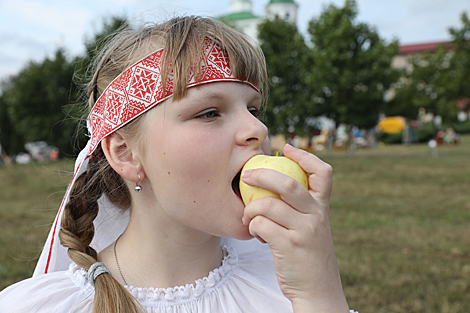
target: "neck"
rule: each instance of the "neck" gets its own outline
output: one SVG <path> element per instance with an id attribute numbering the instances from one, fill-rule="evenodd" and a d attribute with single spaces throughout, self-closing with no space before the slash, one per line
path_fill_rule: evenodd
<path id="1" fill-rule="evenodd" d="M 207 276 L 209 272 L 221 265 L 223 253 L 220 247 L 220 238 L 176 225 L 159 214 L 158 218 L 153 218 L 152 213 L 135 210 L 131 215 L 129 225 L 120 238 L 116 246 L 116 255 L 119 263 L 120 271 L 117 266 L 114 254 L 114 244 L 100 253 L 100 257 L 110 269 L 117 280 L 124 284 L 121 274 L 129 285 L 136 287 L 145 287 L 166 288 L 194 283 L 197 280 Z"/>

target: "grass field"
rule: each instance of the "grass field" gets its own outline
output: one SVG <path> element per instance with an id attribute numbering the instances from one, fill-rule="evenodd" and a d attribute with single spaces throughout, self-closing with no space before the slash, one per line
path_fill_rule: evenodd
<path id="1" fill-rule="evenodd" d="M 439 147 L 439 155 L 436 159 L 426 145 L 406 146 L 387 146 L 382 148 L 359 150 L 349 157 L 343 152 L 326 152 L 318 155 L 334 167 L 334 187 L 331 202 L 331 221 L 337 254 L 345 292 L 351 307 L 360 312 L 388 313 L 395 312 L 435 312 L 445 313 L 470 312 L 470 136 L 463 136 L 461 145 L 454 147 Z M 30 275 L 51 223 L 70 177 L 73 164 L 65 160 L 57 163 L 44 165 L 20 165 L 0 168 L 0 290 L 9 285 Z"/>

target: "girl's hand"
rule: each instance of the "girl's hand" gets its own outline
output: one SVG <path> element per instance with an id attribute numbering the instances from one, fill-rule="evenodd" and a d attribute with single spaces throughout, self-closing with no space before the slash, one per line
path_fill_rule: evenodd
<path id="1" fill-rule="evenodd" d="M 329 223 L 329 200 L 332 188 L 332 167 L 306 151 L 296 149 L 289 145 L 285 145 L 283 149 L 284 155 L 298 163 L 309 175 L 309 190 L 293 179 L 277 171 L 266 169 L 257 169 L 245 172 L 242 178 L 245 183 L 273 191 L 281 196 L 282 200 L 270 197 L 254 200 L 246 206 L 243 219 L 244 224 L 249 226 L 250 234 L 269 245 L 273 254 L 276 273 L 280 287 L 283 293 L 292 303 L 295 312 L 350 312 L 343 292 Z"/>

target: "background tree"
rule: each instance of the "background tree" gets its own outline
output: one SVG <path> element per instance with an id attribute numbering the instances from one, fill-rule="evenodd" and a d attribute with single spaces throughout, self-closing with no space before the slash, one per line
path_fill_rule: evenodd
<path id="1" fill-rule="evenodd" d="M 394 84 L 395 96 L 385 109 L 386 115 L 401 115 L 411 119 L 416 119 L 420 108 L 424 108 L 427 112 L 431 112 L 447 119 L 452 116 L 456 116 L 456 105 L 449 98 L 449 59 L 448 46 L 442 46 L 437 47 L 436 51 L 416 55 L 411 57 L 409 61 L 411 66 L 407 71 L 403 72 L 403 76 L 398 83 Z"/>
<path id="2" fill-rule="evenodd" d="M 470 73 L 470 21 L 466 14 L 462 13 L 461 18 L 462 28 L 458 29 L 454 28 L 448 29 L 453 41 L 449 44 L 438 46 L 435 51 L 415 56 L 411 58 L 412 70 L 408 71 L 404 78 L 402 83 L 397 86 L 396 91 L 396 96 L 393 102 L 396 103 L 396 108 L 388 108 L 392 113 L 394 109 L 404 106 L 408 106 L 407 116 L 411 118 L 416 118 L 419 107 L 423 107 L 427 111 L 440 116 L 446 121 L 451 122 L 456 120 L 457 116 L 458 108 L 456 104 L 460 99 L 465 107 L 459 108 L 468 110 L 468 99 L 470 99 L 470 81 L 467 74 Z"/>
<path id="3" fill-rule="evenodd" d="M 9 154 L 24 151 L 24 144 L 27 142 L 43 140 L 57 147 L 64 153 L 71 153 L 70 144 L 70 139 L 74 131 L 73 121 L 64 119 L 63 105 L 71 101 L 77 101 L 77 90 L 72 81 L 74 69 L 74 63 L 68 60 L 63 49 L 58 49 L 53 58 L 47 58 L 41 63 L 32 61 L 18 75 L 11 77 L 9 81 L 5 82 L 2 87 L 3 91 L 0 102 L 7 114 L 7 118 L 11 124 L 10 134 L 2 134 L 2 136 L 11 137 L 6 148 Z"/>
<path id="4" fill-rule="evenodd" d="M 453 53 L 449 61 L 449 81 L 450 85 L 448 89 L 448 99 L 453 100 L 470 99 L 470 81 L 469 77 L 470 69 L 470 21 L 466 13 L 462 13 L 461 17 L 462 27 L 461 29 L 451 28 L 449 31 L 453 39 L 452 44 L 454 48 Z"/>
<path id="5" fill-rule="evenodd" d="M 294 132 L 302 134 L 306 132 L 311 126 L 308 118 L 318 113 L 309 98 L 312 91 L 310 87 L 306 85 L 305 77 L 309 75 L 310 69 L 313 65 L 313 60 L 311 52 L 306 45 L 302 36 L 298 31 L 296 26 L 281 19 L 276 19 L 272 21 L 266 21 L 259 25 L 259 33 L 258 37 L 263 51 L 265 55 L 267 64 L 270 90 L 268 104 L 266 112 L 265 121 L 268 127 L 272 133 L 281 133 Z"/>
<path id="6" fill-rule="evenodd" d="M 0 96 L 0 143 L 3 149 L 3 153 L 10 154 L 10 149 L 14 143 L 18 141 L 17 134 L 10 120 L 7 110 L 7 106 L 5 102 L 3 97 Z M 3 85 L 2 88 L 3 90 Z"/>
<path id="7" fill-rule="evenodd" d="M 313 55 L 315 62 L 313 73 L 306 79 L 309 85 L 316 86 L 320 89 L 318 93 L 314 95 L 314 102 L 321 107 L 321 112 L 326 116 L 334 120 L 337 124 L 342 123 L 349 125 L 355 125 L 362 128 L 369 128 L 376 125 L 379 113 L 384 109 L 384 94 L 397 79 L 399 74 L 391 67 L 392 58 L 398 53 L 398 44 L 396 40 L 387 45 L 379 36 L 373 27 L 355 21 L 358 13 L 356 2 L 352 0 L 347 0 L 343 8 L 330 5 L 324 9 L 319 18 L 311 20 L 309 24 L 309 31 L 313 45 Z"/>
<path id="8" fill-rule="evenodd" d="M 45 141 L 50 145 L 57 146 L 60 150 L 61 154 L 70 156 L 76 154 L 86 142 L 85 131 L 81 128 L 82 135 L 75 136 L 80 118 L 87 108 L 87 104 L 79 104 L 80 87 L 75 78 L 75 72 L 80 77 L 87 77 L 87 70 L 92 60 L 103 43 L 104 39 L 125 23 L 124 18 L 113 18 L 105 20 L 102 31 L 96 34 L 90 39 L 85 41 L 86 51 L 85 56 L 80 56 L 73 59 L 68 58 L 64 49 L 58 49 L 52 58 L 47 58 L 41 62 L 30 62 L 20 73 L 5 80 L 1 84 L 0 107 L 0 120 L 1 124 L 0 141 L 9 154 L 19 153 L 24 150 L 24 143 L 35 141 Z M 77 137 L 77 141 L 71 140 Z"/>

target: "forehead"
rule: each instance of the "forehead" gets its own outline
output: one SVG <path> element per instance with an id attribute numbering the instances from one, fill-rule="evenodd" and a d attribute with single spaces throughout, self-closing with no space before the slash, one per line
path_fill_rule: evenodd
<path id="1" fill-rule="evenodd" d="M 186 95 L 182 99 L 174 100 L 172 97 L 165 101 L 164 104 L 177 103 L 182 106 L 190 106 L 196 104 L 205 105 L 217 100 L 224 101 L 245 101 L 250 102 L 256 100 L 261 101 L 262 97 L 260 92 L 248 83 L 242 82 L 235 82 L 214 82 L 200 85 L 189 88 Z"/>

